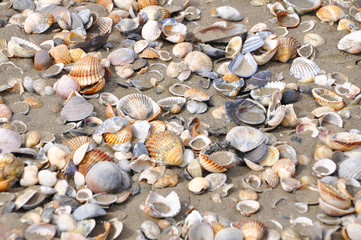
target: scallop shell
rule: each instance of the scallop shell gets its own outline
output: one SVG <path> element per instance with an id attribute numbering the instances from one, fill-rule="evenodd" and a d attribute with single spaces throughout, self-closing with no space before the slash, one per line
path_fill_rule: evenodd
<path id="1" fill-rule="evenodd" d="M 353 54 L 357 54 L 361 52 L 361 30 L 357 31 L 354 31 L 345 36 L 339 41 L 338 46 L 337 46 L 339 50 L 345 51 Z"/>
<path id="2" fill-rule="evenodd" d="M 165 197 L 162 196 L 152 191 L 151 190 L 146 200 L 144 205 L 140 207 L 147 215 L 152 217 L 159 218 L 173 217 L 175 216 L 180 212 L 181 208 L 180 202 L 177 193 L 173 191 Z"/>
<path id="3" fill-rule="evenodd" d="M 262 105 L 257 102 L 250 99 L 244 99 L 240 99 L 233 102 L 227 101 L 225 104 L 226 111 L 228 116 L 238 124 L 241 125 L 244 123 L 251 124 L 259 124 L 264 122 L 266 118 L 265 113 L 266 115 L 266 110 Z"/>
<path id="4" fill-rule="evenodd" d="M 65 44 L 61 44 L 51 49 L 49 53 L 54 59 L 56 63 L 70 64 L 71 62 L 71 58 L 70 53 L 67 46 Z"/>
<path id="5" fill-rule="evenodd" d="M 168 97 L 158 101 L 158 105 L 164 110 L 175 114 L 179 112 L 183 107 L 186 102 L 186 99 L 182 97 Z"/>
<path id="6" fill-rule="evenodd" d="M 131 94 L 124 97 L 120 99 L 117 105 L 117 110 L 119 114 L 127 119 L 131 124 L 138 120 L 144 120 L 151 121 L 157 117 L 160 114 L 161 110 L 158 104 L 149 97 L 139 93 L 134 93 L 136 94 Z"/>
<path id="7" fill-rule="evenodd" d="M 344 11 L 339 7 L 335 5 L 327 5 L 322 7 L 316 12 L 316 16 L 323 21 L 329 22 L 333 22 L 332 23 L 337 21 L 344 17 L 345 15 Z"/>
<path id="8" fill-rule="evenodd" d="M 330 107 L 336 111 L 342 109 L 344 105 L 342 97 L 331 91 L 323 88 L 315 88 L 311 90 L 314 97 L 321 106 L 326 107 Z"/>
<path id="9" fill-rule="evenodd" d="M 92 56 L 85 56 L 76 62 L 72 68 L 69 74 L 72 77 L 77 81 L 81 87 L 83 87 L 87 86 L 100 82 L 102 78 L 103 79 L 105 72 L 105 71 L 101 66 L 99 63 L 98 59 Z"/>
<path id="10" fill-rule="evenodd" d="M 161 164 L 168 165 L 178 165 L 182 163 L 183 153 L 184 148 L 182 143 L 179 137 L 173 132 L 164 131 L 154 135 L 147 140 L 145 144 L 149 152 L 151 157 L 153 158 Z"/>
<path id="11" fill-rule="evenodd" d="M 236 9 L 230 6 L 222 6 L 220 7 L 215 7 L 211 9 L 211 13 L 212 17 L 220 17 L 226 20 L 231 21 L 240 21 L 243 19 L 243 15 Z"/>
<path id="12" fill-rule="evenodd" d="M 321 6 L 322 2 L 321 0 L 314 0 L 306 1 L 302 2 L 302 3 L 296 0 L 283 0 L 287 5 L 292 7 L 298 14 L 305 14 L 311 12 L 315 10 Z"/>
<path id="13" fill-rule="evenodd" d="M 247 152 L 252 150 L 259 146 L 261 143 L 265 141 L 266 136 L 260 131 L 254 128 L 246 126 L 239 126 L 233 128 L 227 133 L 226 140 L 230 142 L 231 146 L 242 152 Z"/>
<path id="14" fill-rule="evenodd" d="M 21 38 L 15 37 L 11 37 L 11 39 L 8 43 L 8 51 L 10 55 L 10 56 L 23 57 L 27 58 L 29 57 L 33 57 L 36 52 L 40 50 L 41 50 L 41 48 L 34 44 L 28 41 Z"/>
<path id="15" fill-rule="evenodd" d="M 311 60 L 305 58 L 299 57 L 295 59 L 294 59 L 291 66 L 290 70 L 290 74 L 295 77 L 299 79 L 305 79 L 310 78 L 315 76 L 320 72 L 320 68 L 319 67 L 316 63 Z"/>
<path id="16" fill-rule="evenodd" d="M 188 53 L 185 58 L 185 62 L 191 71 L 193 72 L 200 73 L 198 74 L 204 73 L 211 72 L 213 68 L 213 64 L 211 59 L 205 53 L 198 51 L 194 51 L 189 53 Z"/>
<path id="17" fill-rule="evenodd" d="M 112 158 L 107 154 L 99 149 L 95 149 L 91 151 L 86 153 L 81 163 L 79 163 L 78 167 L 78 171 L 85 176 L 86 176 L 89 171 L 96 163 L 104 161 L 112 161 Z"/>
<path id="18" fill-rule="evenodd" d="M 160 36 L 161 34 L 161 30 L 157 21 L 154 21 L 150 20 L 143 26 L 141 34 L 144 39 L 148 41 L 153 41 L 157 40 Z"/>
<path id="19" fill-rule="evenodd" d="M 34 12 L 30 14 L 29 14 L 24 23 L 24 29 L 27 34 L 36 33 L 42 33 L 46 31 L 52 24 L 54 20 L 53 16 L 49 13 L 41 12 Z"/>
<path id="20" fill-rule="evenodd" d="M 173 43 L 179 43 L 184 41 L 186 37 L 187 32 L 187 28 L 184 24 L 180 23 L 167 23 L 162 25 L 162 32 L 167 40 Z"/>
<path id="21" fill-rule="evenodd" d="M 204 92 L 200 90 L 191 88 L 192 89 L 187 90 L 184 94 L 184 98 L 188 99 L 202 102 L 203 101 L 208 101 L 210 99 L 208 95 Z"/>
<path id="22" fill-rule="evenodd" d="M 145 13 L 147 15 L 148 21 L 156 21 L 158 22 L 166 18 L 169 18 L 170 16 L 170 12 L 166 9 L 160 6 L 156 6 L 152 5 L 154 6 L 148 6 L 144 8 L 140 11 L 140 15 L 141 13 Z"/>
<path id="23" fill-rule="evenodd" d="M 267 167 L 273 166 L 273 165 L 279 158 L 280 154 L 277 148 L 273 146 L 269 146 L 268 149 L 268 153 L 264 160 L 262 160 L 259 164 L 262 166 L 269 166 Z"/>
<path id="24" fill-rule="evenodd" d="M 229 67 L 229 71 L 238 76 L 247 78 L 252 76 L 257 71 L 258 67 L 258 66 L 251 53 L 247 53 L 244 55 L 240 53 L 230 62 Z"/>
<path id="25" fill-rule="evenodd" d="M 297 51 L 298 49 L 301 45 L 295 38 L 288 36 L 284 37 L 280 37 L 278 38 L 279 46 L 277 51 L 273 58 L 275 60 L 277 60 L 284 63 L 293 58 L 297 55 Z"/>
<path id="26" fill-rule="evenodd" d="M 239 221 L 235 224 L 234 223 L 234 227 L 241 230 L 243 234 L 245 240 L 262 239 L 267 235 L 267 231 L 268 232 L 266 227 L 261 221 L 252 219 L 248 219 Z"/>
<path id="27" fill-rule="evenodd" d="M 296 166 L 294 162 L 292 160 L 285 158 L 280 158 L 282 159 L 277 160 L 272 167 L 273 170 L 276 171 L 280 178 L 288 178 L 294 176 L 296 170 Z"/>
<path id="28" fill-rule="evenodd" d="M 199 162 L 205 170 L 209 171 L 207 172 L 219 173 L 227 171 L 228 170 L 215 162 L 212 161 L 209 157 L 202 153 L 200 153 L 199 156 Z"/>
<path id="29" fill-rule="evenodd" d="M 130 123 L 128 124 L 123 128 L 114 133 L 104 133 L 103 136 L 105 142 L 112 144 L 116 144 L 129 142 L 131 141 L 133 136 Z"/>
<path id="30" fill-rule="evenodd" d="M 175 56 L 179 58 L 183 58 L 189 53 L 193 51 L 193 44 L 189 42 L 183 42 L 175 44 L 172 51 Z"/>
<path id="31" fill-rule="evenodd" d="M 255 213 L 259 210 L 260 206 L 260 204 L 258 201 L 252 200 L 244 200 L 237 203 L 236 208 L 240 212 L 242 216 L 246 216 L 247 217 Z"/>

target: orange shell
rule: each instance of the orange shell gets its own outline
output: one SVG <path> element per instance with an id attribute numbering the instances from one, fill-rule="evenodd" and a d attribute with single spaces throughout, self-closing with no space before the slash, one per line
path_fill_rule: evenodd
<path id="1" fill-rule="evenodd" d="M 64 145 L 72 149 L 73 151 L 77 149 L 84 144 L 90 142 L 91 145 L 95 145 L 96 143 L 93 139 L 87 136 L 83 135 L 84 136 L 80 136 L 74 137 L 68 140 L 64 143 Z"/>
<path id="2" fill-rule="evenodd" d="M 146 141 L 145 145 L 149 151 L 150 157 L 155 159 L 159 163 L 165 165 L 178 165 L 182 163 L 183 157 L 183 152 L 184 148 L 181 140 L 176 133 L 167 131 L 163 131 L 153 136 Z"/>
<path id="3" fill-rule="evenodd" d="M 166 130 L 166 126 L 164 122 L 159 120 L 155 120 L 155 121 L 150 122 L 151 127 L 149 135 L 149 137 L 151 137 L 156 134 L 157 134 Z"/>
<path id="4" fill-rule="evenodd" d="M 156 0 L 138 0 L 138 4 L 139 4 L 141 9 L 145 8 L 146 7 L 154 5 L 156 6 L 158 5 L 158 1 Z"/>
<path id="5" fill-rule="evenodd" d="M 189 89 L 184 93 L 184 97 L 188 99 L 199 101 L 207 101 L 209 100 L 209 96 L 204 92 L 200 90 L 196 89 Z"/>
<path id="6" fill-rule="evenodd" d="M 70 53 L 67 46 L 65 44 L 61 44 L 51 49 L 49 53 L 54 59 L 56 63 L 60 63 L 69 64 L 71 63 L 71 60 Z"/>
<path id="7" fill-rule="evenodd" d="M 71 49 L 69 50 L 70 54 L 70 55 L 72 62 L 76 62 L 83 57 L 87 55 L 86 54 L 81 48 L 77 48 L 75 49 Z"/>
<path id="8" fill-rule="evenodd" d="M 99 63 L 98 59 L 92 56 L 85 56 L 76 62 L 72 68 L 69 74 L 69 75 L 79 82 L 80 87 L 84 87 L 98 82 L 104 77 L 105 71 L 101 66 Z"/>
<path id="9" fill-rule="evenodd" d="M 209 172 L 216 173 L 224 172 L 228 170 L 227 169 L 221 166 L 214 162 L 205 155 L 206 154 L 200 153 L 199 156 L 199 161 L 203 168 Z"/>
<path id="10" fill-rule="evenodd" d="M 95 149 L 91 151 L 87 153 L 86 153 L 82 161 L 78 166 L 78 171 L 84 175 L 85 177 L 87 173 L 88 173 L 92 166 L 94 166 L 96 163 L 104 161 L 113 161 L 111 157 L 107 154 L 99 149 Z"/>
<path id="11" fill-rule="evenodd" d="M 242 231 L 245 240 L 259 240 L 264 238 L 267 234 L 267 232 L 268 232 L 266 227 L 261 221 L 253 219 L 245 219 L 247 220 L 242 220 L 237 222 L 234 226 L 234 227 L 239 229 Z"/>
<path id="12" fill-rule="evenodd" d="M 25 98 L 24 98 L 23 102 L 27 103 L 27 105 L 28 103 L 30 107 L 34 108 L 38 108 L 42 106 L 42 102 L 37 98 L 33 96 L 29 96 Z"/>
<path id="13" fill-rule="evenodd" d="M 358 134 L 351 133 L 345 132 L 338 132 L 340 133 L 329 134 L 326 138 L 325 142 L 327 146 L 333 150 L 338 151 L 347 151 L 356 148 L 357 146 L 361 144 L 361 136 Z"/>
<path id="14" fill-rule="evenodd" d="M 288 177 L 292 177 L 295 173 L 296 167 L 295 163 L 292 160 L 285 158 L 277 160 L 272 167 L 273 170 L 276 171 L 280 178 Z"/>
<path id="15" fill-rule="evenodd" d="M 103 6 L 107 11 L 108 13 L 111 12 L 114 6 L 113 1 L 111 0 L 97 0 L 97 4 L 99 4 Z"/>
<path id="16" fill-rule="evenodd" d="M 133 134 L 132 136 L 131 125 L 129 124 L 127 125 L 115 133 L 104 133 L 103 136 L 105 142 L 112 144 L 124 143 L 129 142 L 132 140 Z"/>
<path id="17" fill-rule="evenodd" d="M 149 48 L 145 49 L 140 55 L 139 53 L 139 58 L 150 59 L 155 59 L 159 58 L 159 56 L 157 52 L 154 49 Z"/>
<path id="18" fill-rule="evenodd" d="M 351 206 L 351 199 L 348 198 L 348 196 L 342 193 L 331 185 L 326 183 L 319 180 L 317 182 L 318 187 L 318 191 L 322 200 L 331 205 L 337 208 L 344 209 L 345 209 Z"/>
<path id="19" fill-rule="evenodd" d="M 14 179 L 8 179 L 6 180 L 0 181 L 0 192 L 3 192 L 8 190 L 11 185 L 11 182 L 10 181 Z"/>
<path id="20" fill-rule="evenodd" d="M 279 45 L 278 49 L 273 58 L 275 60 L 277 60 L 283 63 L 287 62 L 290 59 L 294 58 L 297 54 L 297 50 L 301 45 L 295 38 L 288 36 L 284 37 L 279 37 L 278 39 Z"/>
<path id="21" fill-rule="evenodd" d="M 262 176 L 263 178 L 264 183 L 269 187 L 272 188 L 274 188 L 278 186 L 280 180 L 278 174 L 273 170 L 269 168 L 264 171 Z"/>
<path id="22" fill-rule="evenodd" d="M 316 15 L 320 20 L 324 21 L 328 21 L 335 22 L 339 20 L 345 16 L 345 14 L 341 8 L 335 5 L 329 5 L 321 7 L 316 13 Z"/>

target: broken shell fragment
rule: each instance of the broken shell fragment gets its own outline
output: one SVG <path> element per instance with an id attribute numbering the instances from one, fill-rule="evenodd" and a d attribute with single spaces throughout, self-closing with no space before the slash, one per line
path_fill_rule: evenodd
<path id="1" fill-rule="evenodd" d="M 141 205 L 141 208 L 148 216 L 158 218 L 174 217 L 175 216 L 180 212 L 181 208 L 180 202 L 177 193 L 173 191 L 165 197 L 162 196 L 152 191 L 150 191 L 144 205 Z"/>

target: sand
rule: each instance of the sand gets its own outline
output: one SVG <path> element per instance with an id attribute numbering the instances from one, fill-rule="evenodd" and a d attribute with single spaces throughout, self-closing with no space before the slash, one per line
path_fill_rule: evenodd
<path id="1" fill-rule="evenodd" d="M 187 190 L 188 181 L 183 174 L 183 169 L 172 166 L 172 170 L 177 172 L 179 179 L 177 186 L 163 189 L 157 189 L 144 182 L 139 183 L 140 187 L 139 193 L 131 197 L 124 203 L 112 206 L 108 209 L 105 217 L 96 220 L 99 222 L 117 217 L 123 222 L 124 228 L 119 239 L 135 239 L 137 232 L 143 222 L 147 220 L 159 221 L 147 216 L 140 210 L 140 206 L 145 200 L 150 190 L 155 191 L 164 196 L 172 191 L 176 192 L 180 198 L 182 209 L 180 213 L 174 218 L 176 223 L 184 220 L 185 215 L 191 206 L 203 214 L 207 212 L 213 212 L 221 219 L 236 221 L 248 218 L 243 216 L 235 209 L 238 199 L 238 193 L 242 188 L 241 179 L 252 174 L 260 175 L 243 165 L 231 168 L 227 173 L 227 184 L 234 185 L 226 197 L 222 197 L 220 203 L 212 202 L 212 193 L 208 192 L 198 195 L 193 194 Z M 338 41 L 349 32 L 345 31 L 336 31 L 337 25 L 331 25 L 322 22 L 313 14 L 301 16 L 302 21 L 312 20 L 316 22 L 315 27 L 309 32 L 319 34 L 326 40 L 326 44 L 316 48 L 316 56 L 315 61 L 325 73 L 341 72 L 346 75 L 351 83 L 358 85 L 361 72 L 360 64 L 356 65 L 361 55 L 354 55 L 338 50 L 337 45 Z M 37 109 L 32 108 L 27 115 L 15 114 L 12 120 L 20 120 L 27 124 L 28 131 L 53 132 L 57 143 L 63 143 L 68 139 L 61 136 L 66 126 L 62 124 L 59 112 L 54 112 L 50 109 L 60 108 L 65 101 L 56 95 L 46 96 L 40 96 L 34 93 L 26 92 L 22 95 L 6 92 L 0 93 L 4 99 L 4 103 L 11 107 L 15 102 L 21 101 L 27 96 L 35 96 L 42 101 L 43 106 Z M 260 210 L 249 218 L 262 220 L 268 227 L 281 231 L 270 220 L 280 221 L 283 227 L 291 226 L 290 219 L 300 216 L 308 217 L 317 222 L 316 215 L 320 213 L 318 205 L 309 206 L 308 212 L 303 214 L 297 212 L 294 205 L 295 201 L 293 193 L 287 193 L 279 186 L 275 189 L 271 189 L 258 194 L 259 201 L 261 205 Z M 246 17 L 240 22 L 250 28 L 255 24 L 261 22 L 266 23 L 271 31 L 280 26 L 270 21 L 272 17 L 266 6 L 258 7 L 252 7 L 249 1 L 224 0 L 220 1 L 191 1 L 190 5 L 198 8 L 202 11 L 200 20 L 195 23 L 187 23 L 188 31 L 190 36 L 197 23 L 201 26 L 208 26 L 223 19 L 210 17 L 210 7 L 228 5 L 236 8 Z M 297 165 L 296 179 L 312 175 L 313 156 L 316 144 L 321 144 L 321 140 L 305 135 L 296 135 L 294 129 L 279 126 L 270 133 L 280 142 L 285 142 L 294 147 L 297 153 L 305 155 L 312 160 L 307 166 Z M 238 125 L 225 119 L 214 119 L 211 114 L 213 109 L 232 99 L 219 95 L 214 88 L 210 87 L 206 92 L 212 97 L 213 106 L 204 114 L 191 115 L 185 108 L 176 116 L 181 116 L 185 119 L 197 116 L 201 121 L 210 125 L 210 133 L 214 129 L 221 128 L 222 135 L 210 137 L 213 142 L 224 139 L 224 133 Z M 11 58 L 12 62 L 23 69 L 23 75 L 14 70 L 10 75 L 10 70 L 0 66 L 0 84 L 5 84 L 14 79 L 23 79 L 26 75 L 36 79 L 40 78 L 41 72 L 34 70 L 33 59 L 17 58 Z M 0 28 L 0 37 L 10 40 L 11 36 L 16 36 L 31 40 L 38 43 L 51 38 L 53 28 L 43 34 L 37 35 L 27 35 L 19 26 L 7 26 Z M 289 72 L 291 61 L 284 63 L 270 61 L 264 65 L 259 67 L 259 70 L 270 70 L 274 75 L 283 73 L 285 83 L 297 83 L 297 79 L 291 76 Z M 295 103 L 294 107 L 298 117 L 312 117 L 311 111 L 319 106 L 311 95 L 302 93 L 299 101 Z M 119 98 L 138 91 L 133 88 L 122 88 L 116 82 L 124 83 L 125 81 L 117 76 L 112 67 L 112 76 L 111 81 L 107 82 L 102 92 L 111 92 Z M 349 105 L 350 100 L 344 98 L 346 107 L 351 111 L 351 118 L 344 123 L 343 132 L 354 128 L 359 129 L 360 105 Z M 108 40 L 114 48 L 108 50 L 104 49 L 99 50 L 104 58 L 126 38 L 114 29 Z M 90 103 L 94 105 L 94 110 L 100 119 L 105 119 L 105 106 L 100 104 L 98 99 L 89 99 Z M 155 88 L 141 92 L 156 101 L 160 99 L 171 95 L 168 90 L 160 94 L 156 94 Z M 13 15 L 17 12 L 8 8 L 8 2 L 3 1 L 0 7 L 0 20 Z M 289 35 L 302 42 L 305 34 L 299 28 L 289 29 Z M 106 16 L 106 12 L 94 3 L 88 3 L 82 2 L 75 5 L 83 5 L 97 11 L 100 16 Z M 191 78 L 185 82 L 189 86 L 200 89 L 199 81 L 202 77 L 192 74 Z M 166 77 L 162 83 L 167 88 L 179 80 Z M 94 236 L 102 230 L 102 224 L 99 224 L 90 236 Z M 15 225 L 22 211 L 10 214 L 17 217 L 11 219 Z M 51 87 L 60 76 L 55 78 L 45 79 Z M 10 192 L 17 192 L 24 189 L 16 184 Z M 301 84 L 305 88 L 316 87 L 315 83 Z M 165 50 L 171 51 L 172 44 L 164 43 Z M 274 203 L 281 198 L 287 199 L 278 203 L 277 208 L 273 208 Z M 168 120 L 171 116 L 159 116 L 159 120 Z M 158 62 L 152 59 L 149 63 Z M 181 59 L 172 58 L 177 62 Z M 307 231 L 300 230 L 304 235 Z M 138 182 L 133 176 L 134 183 Z M 305 200 L 310 196 L 304 195 Z"/>

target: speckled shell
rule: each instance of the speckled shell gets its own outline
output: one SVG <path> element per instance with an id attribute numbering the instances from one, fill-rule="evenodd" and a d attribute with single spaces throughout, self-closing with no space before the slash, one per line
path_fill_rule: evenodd
<path id="1" fill-rule="evenodd" d="M 210 99 L 208 95 L 204 92 L 200 90 L 196 89 L 189 89 L 184 93 L 184 97 L 187 99 L 199 101 L 208 101 Z"/>
<path id="2" fill-rule="evenodd" d="M 299 57 L 295 59 L 294 59 L 291 66 L 290 70 L 290 74 L 295 77 L 299 79 L 304 79 L 313 77 L 317 75 L 320 71 L 320 69 L 318 65 L 313 61 L 305 58 Z"/>
<path id="3" fill-rule="evenodd" d="M 213 64 L 211 59 L 205 53 L 198 51 L 194 51 L 189 53 L 188 53 L 186 57 L 185 58 L 185 62 L 192 72 L 202 73 L 203 72 L 208 72 L 212 71 L 213 67 Z"/>
<path id="4" fill-rule="evenodd" d="M 86 153 L 82 161 L 78 166 L 78 171 L 84 175 L 85 176 L 94 165 L 99 162 L 106 161 L 113 161 L 109 155 L 99 149 L 95 149 L 91 151 L 87 153 Z"/>
<path id="5" fill-rule="evenodd" d="M 90 85 L 98 82 L 104 77 L 105 71 L 101 66 L 97 58 L 96 58 L 92 56 L 85 56 L 76 62 L 72 68 L 69 74 L 72 77 L 77 81 L 81 87 L 89 86 Z"/>
<path id="6" fill-rule="evenodd" d="M 284 37 L 279 37 L 278 40 L 279 44 L 278 49 L 275 55 L 274 55 L 273 59 L 284 63 L 293 58 L 297 55 L 297 50 L 301 45 L 295 38 L 288 36 Z"/>
<path id="7" fill-rule="evenodd" d="M 335 5 L 329 5 L 321 7 L 316 13 L 316 16 L 323 21 L 327 21 L 335 22 L 339 20 L 345 16 L 345 14 L 343 10 L 339 7 Z"/>
<path id="8" fill-rule="evenodd" d="M 120 115 L 128 119 L 129 123 L 133 123 L 138 120 L 144 120 L 151 121 L 157 117 L 161 112 L 160 106 L 149 97 L 139 93 L 135 93 L 126 96 L 119 100 L 117 106 L 117 110 Z"/>
<path id="9" fill-rule="evenodd" d="M 212 161 L 209 157 L 202 153 L 200 153 L 199 156 L 199 162 L 203 168 L 209 172 L 216 173 L 223 172 L 227 171 L 227 169 L 223 167 Z"/>
<path id="10" fill-rule="evenodd" d="M 275 162 L 272 168 L 280 177 L 281 178 L 285 178 L 294 176 L 296 170 L 296 166 L 294 162 L 291 160 L 286 158 L 282 158 Z"/>
<path id="11" fill-rule="evenodd" d="M 336 111 L 342 109 L 344 105 L 342 97 L 341 97 L 335 93 L 327 89 L 321 88 L 313 88 L 312 90 L 312 94 L 319 104 L 324 107 L 330 107 Z"/>
<path id="12" fill-rule="evenodd" d="M 183 152 L 184 148 L 181 140 L 176 133 L 167 131 L 163 131 L 153 136 L 146 141 L 145 145 L 150 153 L 150 157 L 155 159 L 159 163 L 165 165 L 178 165 L 182 163 L 183 156 Z"/>
<path id="13" fill-rule="evenodd" d="M 331 205 L 337 208 L 344 209 L 349 208 L 351 205 L 351 201 L 348 197 L 348 196 L 342 193 L 334 187 L 331 185 L 321 181 L 322 180 L 318 180 L 317 183 L 318 187 L 318 191 L 322 200 Z"/>
<path id="14" fill-rule="evenodd" d="M 27 34 L 36 33 L 42 33 L 46 31 L 52 24 L 54 20 L 53 16 L 49 13 L 43 12 L 34 12 L 34 13 L 29 14 L 24 23 L 24 29 Z"/>
<path id="15" fill-rule="evenodd" d="M 67 46 L 65 44 L 61 44 L 51 49 L 49 53 L 54 59 L 56 63 L 60 63 L 69 64 L 71 63 L 71 60 L 70 53 Z"/>
<path id="16" fill-rule="evenodd" d="M 154 6 L 148 6 L 144 8 L 139 12 L 142 13 L 146 13 L 147 17 L 148 17 L 148 21 L 159 21 L 163 19 L 171 17 L 170 16 L 170 12 L 166 9 L 160 6 L 156 6 L 152 5 Z"/>
<path id="17" fill-rule="evenodd" d="M 128 124 L 126 126 L 115 133 L 104 133 L 103 136 L 105 142 L 112 144 L 124 143 L 129 142 L 132 140 L 133 134 L 132 136 L 131 126 L 132 125 Z"/>
<path id="18" fill-rule="evenodd" d="M 234 227 L 239 229 L 242 231 L 245 240 L 260 240 L 264 238 L 267 234 L 267 232 L 268 232 L 266 227 L 261 221 L 253 219 L 245 219 L 247 220 L 242 220 L 237 222 L 234 226 Z"/>
<path id="19" fill-rule="evenodd" d="M 173 47 L 173 51 L 172 51 L 175 56 L 179 58 L 183 58 L 189 53 L 193 51 L 193 44 L 192 44 L 188 42 L 181 42 L 183 43 L 178 43 Z"/>
<path id="20" fill-rule="evenodd" d="M 89 141 L 90 145 L 95 146 L 96 144 L 96 143 L 92 138 L 82 135 L 84 136 L 78 136 L 70 139 L 65 142 L 64 145 L 67 146 L 73 150 L 73 151 L 77 149 L 84 144 L 88 143 Z M 89 148 L 91 148 L 90 146 Z"/>

